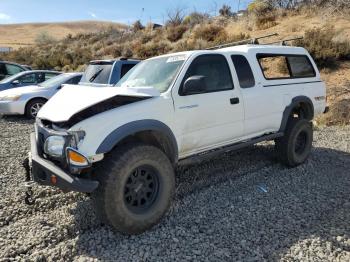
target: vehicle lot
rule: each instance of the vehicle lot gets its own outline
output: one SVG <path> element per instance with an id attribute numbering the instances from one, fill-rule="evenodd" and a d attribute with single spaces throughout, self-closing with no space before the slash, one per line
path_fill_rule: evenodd
<path id="1" fill-rule="evenodd" d="M 64 194 L 54 188 L 34 188 L 38 198 L 35 206 L 29 207 L 24 204 L 22 190 L 24 171 L 21 164 L 29 149 L 29 134 L 33 128 L 32 121 L 13 117 L 0 120 L 0 260 L 27 258 L 33 260 L 42 258 L 64 260 L 70 259 L 133 260 L 232 260 L 311 260 L 350 260 L 350 126 L 321 128 L 315 132 L 315 147 L 307 163 L 294 169 L 285 168 L 277 161 L 271 144 L 260 145 L 238 152 L 229 153 L 207 162 L 178 170 L 176 178 L 177 182 L 176 198 L 169 213 L 161 223 L 151 230 L 139 236 L 125 236 L 111 231 L 109 227 L 99 224 L 94 215 L 89 200 L 84 194 L 74 193 Z"/>

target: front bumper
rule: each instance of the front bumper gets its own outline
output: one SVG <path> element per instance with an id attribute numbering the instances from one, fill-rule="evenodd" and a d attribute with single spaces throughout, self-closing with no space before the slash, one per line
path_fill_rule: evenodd
<path id="1" fill-rule="evenodd" d="M 20 115 L 24 114 L 25 103 L 22 101 L 0 101 L 0 114 L 3 115 L 16 115 L 20 114 Z"/>
<path id="2" fill-rule="evenodd" d="M 30 137 L 31 145 L 31 160 L 30 158 L 31 166 L 30 175 L 33 180 L 39 184 L 44 185 L 51 186 L 55 186 L 65 191 L 73 191 L 90 193 L 94 191 L 99 185 L 98 181 L 96 181 L 89 179 L 84 179 L 76 177 L 66 172 L 51 162 L 41 157 L 38 153 L 36 140 L 35 133 L 32 133 Z"/>

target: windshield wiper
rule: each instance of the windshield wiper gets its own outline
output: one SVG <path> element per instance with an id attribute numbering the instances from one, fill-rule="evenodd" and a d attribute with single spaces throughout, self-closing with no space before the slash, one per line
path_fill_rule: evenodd
<path id="1" fill-rule="evenodd" d="M 99 70 L 89 79 L 89 82 L 93 82 L 97 77 L 103 70 L 103 68 Z"/>

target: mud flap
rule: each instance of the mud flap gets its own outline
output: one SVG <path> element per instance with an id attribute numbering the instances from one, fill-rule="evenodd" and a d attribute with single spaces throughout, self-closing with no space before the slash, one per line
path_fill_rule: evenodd
<path id="1" fill-rule="evenodd" d="M 34 182 L 31 178 L 31 158 L 30 153 L 28 157 L 28 158 L 25 159 L 22 164 L 25 169 L 26 173 L 25 182 L 25 197 L 24 199 L 26 204 L 28 205 L 32 205 L 35 203 L 35 199 L 34 194 L 32 188 Z"/>

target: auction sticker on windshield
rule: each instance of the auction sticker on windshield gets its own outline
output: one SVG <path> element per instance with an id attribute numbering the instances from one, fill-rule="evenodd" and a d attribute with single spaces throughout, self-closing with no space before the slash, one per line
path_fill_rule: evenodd
<path id="1" fill-rule="evenodd" d="M 184 61 L 186 59 L 186 55 L 180 55 L 176 56 L 173 56 L 168 58 L 166 62 L 167 63 L 175 62 L 180 61 Z"/>

